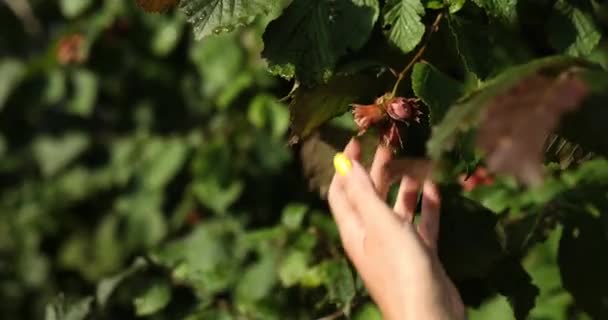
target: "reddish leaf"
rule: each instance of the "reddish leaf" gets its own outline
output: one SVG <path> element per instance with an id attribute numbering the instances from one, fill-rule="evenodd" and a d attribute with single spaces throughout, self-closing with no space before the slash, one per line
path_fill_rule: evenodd
<path id="1" fill-rule="evenodd" d="M 163 12 L 175 6 L 176 6 L 179 1 L 180 0 L 136 0 L 136 2 L 144 11 L 149 12 Z"/>
<path id="2" fill-rule="evenodd" d="M 477 136 L 477 145 L 486 152 L 488 169 L 494 172 L 512 174 L 525 184 L 535 184 L 541 181 L 544 145 L 547 138 L 556 128 L 562 115 L 577 109 L 588 93 L 588 88 L 575 69 L 570 69 L 555 77 L 546 76 L 541 74 L 535 74 L 523 79 L 509 90 L 496 96 L 489 101 L 481 116 L 481 123 Z"/>

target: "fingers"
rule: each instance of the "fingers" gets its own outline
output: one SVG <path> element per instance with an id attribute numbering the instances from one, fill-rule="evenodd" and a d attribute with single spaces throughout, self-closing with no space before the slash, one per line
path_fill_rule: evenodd
<path id="1" fill-rule="evenodd" d="M 352 161 L 352 167 L 348 174 L 342 177 L 344 190 L 346 194 L 347 199 L 352 207 L 357 211 L 362 225 L 365 228 L 381 225 L 394 218 L 393 214 L 384 201 L 378 195 L 371 179 L 364 167 L 358 161 Z"/>
<path id="2" fill-rule="evenodd" d="M 418 198 L 419 182 L 411 177 L 405 176 L 402 179 L 396 200 L 394 208 L 395 213 L 402 219 L 408 222 L 412 222 Z"/>
<path id="3" fill-rule="evenodd" d="M 360 161 L 361 155 L 361 147 L 359 142 L 354 138 L 352 138 L 346 146 L 344 150 L 344 154 L 349 158 L 358 161 Z"/>
<path id="4" fill-rule="evenodd" d="M 381 199 L 386 199 L 391 182 L 390 177 L 388 171 L 388 165 L 393 158 L 393 153 L 389 146 L 387 147 L 380 144 L 377 149 L 372 164 L 370 171 L 370 176 L 377 191 Z"/>
<path id="5" fill-rule="evenodd" d="M 328 195 L 328 200 L 332 214 L 336 223 L 344 246 L 347 250 L 354 246 L 350 245 L 357 242 L 355 240 L 363 234 L 363 227 L 357 212 L 351 205 L 344 190 L 343 180 L 341 181 L 342 177 L 335 175 L 329 188 Z"/>
<path id="6" fill-rule="evenodd" d="M 346 195 L 344 188 L 344 178 L 337 173 L 335 173 L 328 191 L 328 200 L 332 214 L 337 225 L 344 247 L 350 251 L 356 246 L 351 244 L 357 243 L 357 238 L 362 237 L 363 231 L 360 219 L 357 212 L 350 203 Z M 359 159 L 361 152 L 360 144 L 353 137 L 344 149 L 344 154 L 347 159 Z M 343 163 L 342 166 L 348 167 L 350 163 Z"/>
<path id="7" fill-rule="evenodd" d="M 436 252 L 439 231 L 440 217 L 440 197 L 438 187 L 432 182 L 428 180 L 424 183 L 423 189 L 422 210 L 420 220 L 418 224 L 418 230 L 421 237 L 432 251 Z"/>

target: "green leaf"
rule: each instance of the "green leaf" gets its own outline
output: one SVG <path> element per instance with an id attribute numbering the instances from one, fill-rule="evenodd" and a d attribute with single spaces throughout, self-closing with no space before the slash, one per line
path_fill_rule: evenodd
<path id="1" fill-rule="evenodd" d="M 452 14 L 456 13 L 456 12 L 460 11 L 465 4 L 467 0 L 445 0 L 449 7 L 449 13 Z"/>
<path id="2" fill-rule="evenodd" d="M 267 3 L 270 1 L 254 0 L 182 0 L 180 4 L 180 9 L 188 17 L 188 22 L 192 23 L 195 37 L 199 40 L 207 36 L 215 34 L 216 35 L 233 31 L 236 27 L 242 27 L 251 23 L 257 16 L 268 13 L 272 7 Z"/>
<path id="3" fill-rule="evenodd" d="M 507 298 L 510 304 L 516 319 L 521 320 L 528 319 L 528 315 L 535 305 L 535 301 L 539 293 L 539 289 L 532 282 L 532 278 L 522 266 L 518 258 L 509 257 L 500 262 L 493 272 L 490 280 L 493 287 L 497 288 L 498 292 Z"/>
<path id="4" fill-rule="evenodd" d="M 505 255 L 497 229 L 498 221 L 494 213 L 476 202 L 457 195 L 454 190 L 442 190 L 443 198 L 441 212 L 442 216 L 439 239 L 439 256 L 446 270 L 455 281 L 470 278 L 487 278 L 492 270 Z"/>
<path id="5" fill-rule="evenodd" d="M 150 190 L 158 190 L 164 188 L 182 167 L 187 156 L 188 146 L 181 140 L 175 138 L 166 140 L 156 139 L 152 139 L 146 143 L 141 153 L 141 162 L 139 166 L 141 179 L 144 187 Z"/>
<path id="6" fill-rule="evenodd" d="M 173 278 L 177 281 L 184 282 L 193 286 L 197 295 L 204 297 L 225 289 L 234 281 L 240 267 L 234 260 L 237 256 L 235 250 L 234 235 L 238 227 L 234 222 L 228 219 L 215 219 L 200 225 L 185 237 L 170 242 L 162 247 L 153 254 L 153 259 L 162 265 L 173 269 Z"/>
<path id="7" fill-rule="evenodd" d="M 493 23 L 482 17 L 471 15 L 448 15 L 446 18 L 449 35 L 450 43 L 462 61 L 465 70 L 473 74 L 477 79 L 471 80 L 485 80 L 512 66 L 528 62 L 536 56 L 530 48 L 528 43 L 523 41 L 519 31 L 499 23 Z"/>
<path id="8" fill-rule="evenodd" d="M 82 69 L 83 70 L 76 70 L 72 75 L 72 80 L 74 87 L 74 95 L 68 104 L 68 110 L 81 116 L 89 116 L 93 110 L 97 101 L 98 89 L 98 81 L 96 75 L 90 71 Z"/>
<path id="9" fill-rule="evenodd" d="M 307 266 L 309 257 L 307 253 L 297 250 L 289 253 L 283 260 L 279 268 L 279 277 L 283 286 L 288 287 L 292 286 L 300 281 L 301 278 L 305 275 L 308 270 L 308 266 Z"/>
<path id="10" fill-rule="evenodd" d="M 171 286 L 168 280 L 161 278 L 149 280 L 149 284 L 143 293 L 134 299 L 133 303 L 135 308 L 135 313 L 139 316 L 145 316 L 154 314 L 165 308 L 171 299 Z"/>
<path id="11" fill-rule="evenodd" d="M 430 109 L 429 120 L 431 125 L 439 124 L 448 109 L 464 92 L 464 88 L 462 84 L 446 75 L 428 63 L 417 63 L 414 67 L 411 76 L 412 80 L 412 89 L 415 95 L 423 101 Z"/>
<path id="12" fill-rule="evenodd" d="M 605 135 L 605 125 L 608 120 L 608 72 L 597 70 L 586 70 L 582 72 L 582 77 L 588 85 L 590 91 L 589 95 L 585 100 L 581 109 L 575 113 L 565 115 L 560 124 L 560 128 L 559 133 L 568 140 L 581 146 L 585 151 L 597 153 L 599 155 L 608 156 L 608 139 L 600 139 L 596 138 Z"/>
<path id="13" fill-rule="evenodd" d="M 384 84 L 386 79 L 359 74 L 350 76 L 337 76 L 333 78 L 326 84 L 319 85 L 313 88 L 307 88 L 301 87 L 297 90 L 290 106 L 291 118 L 291 132 L 290 143 L 297 143 L 302 139 L 307 137 L 323 124 L 334 117 L 344 113 L 349 109 L 349 105 L 353 103 L 362 103 L 365 101 L 373 101 L 374 98 L 382 94 L 385 88 Z"/>
<path id="14" fill-rule="evenodd" d="M 241 181 L 233 181 L 227 185 L 222 184 L 216 179 L 209 179 L 202 181 L 201 179 L 192 186 L 192 190 L 199 201 L 206 206 L 207 206 L 215 212 L 223 215 L 227 210 L 242 194 L 244 186 Z"/>
<path id="15" fill-rule="evenodd" d="M 603 217 L 596 218 L 585 208 L 588 204 L 580 203 L 573 203 L 567 213 L 566 221 L 559 246 L 558 261 L 563 285 L 573 296 L 577 306 L 585 311 L 594 319 L 603 319 L 608 317 L 608 273 L 608 256 L 604 254 L 590 254 L 604 252 L 608 242 L 605 214 L 608 209 L 608 198 L 604 192 L 602 201 L 604 205 L 596 204 L 603 209 Z"/>
<path id="16" fill-rule="evenodd" d="M 45 320 L 85 320 L 89 315 L 93 301 L 93 297 L 86 297 L 76 301 L 68 300 L 62 294 L 59 297 L 55 298 L 53 302 L 49 303 L 46 307 Z"/>
<path id="17" fill-rule="evenodd" d="M 378 0 L 337 0 L 333 1 L 317 0 L 294 0 L 279 18 L 269 24 L 264 35 L 264 47 L 263 55 L 269 62 L 271 71 L 286 78 L 297 77 L 303 84 L 308 85 L 326 81 L 331 75 L 339 59 L 351 51 L 358 50 L 367 42 L 378 16 L 379 9 Z"/>
<path id="18" fill-rule="evenodd" d="M 65 17 L 72 18 L 76 17 L 81 14 L 90 7 L 93 2 L 92 0 L 62 0 L 59 2 L 61 11 Z"/>
<path id="19" fill-rule="evenodd" d="M 418 44 L 421 40 L 425 31 L 425 26 L 421 21 L 421 17 L 424 16 L 424 8 L 420 0 L 388 0 L 383 9 L 383 26 L 384 32 L 390 43 L 401 49 L 405 53 L 412 51 Z"/>
<path id="20" fill-rule="evenodd" d="M 286 106 L 277 100 L 276 97 L 264 94 L 262 94 L 255 97 L 251 102 L 248 111 L 248 120 L 259 129 L 270 128 L 273 137 L 277 139 L 283 139 L 289 127 L 289 112 Z"/>
<path id="21" fill-rule="evenodd" d="M 155 55 L 162 57 L 166 56 L 173 51 L 178 44 L 183 32 L 183 22 L 180 20 L 175 20 L 171 21 L 166 21 L 160 24 L 158 28 L 155 33 L 151 43 L 151 48 Z"/>
<path id="22" fill-rule="evenodd" d="M 324 265 L 324 271 L 325 275 L 324 284 L 328 291 L 328 296 L 329 300 L 335 303 L 340 307 L 348 311 L 355 296 L 356 292 L 354 278 L 348 262 L 344 259 L 340 259 L 336 260 L 327 261 Z"/>
<path id="23" fill-rule="evenodd" d="M 295 204 L 290 204 L 283 209 L 282 216 L 282 224 L 291 230 L 296 230 L 300 227 L 305 216 L 309 209 L 307 205 L 303 204 L 293 203 Z"/>
<path id="24" fill-rule="evenodd" d="M 18 60 L 14 59 L 6 59 L 1 61 L 0 62 L 0 111 L 2 110 L 6 102 L 15 88 L 20 84 L 24 77 L 26 72 L 26 68 L 24 64 Z"/>
<path id="25" fill-rule="evenodd" d="M 382 320 L 382 315 L 380 311 L 377 306 L 372 303 L 368 302 L 358 309 L 355 313 L 353 317 L 353 320 Z"/>
<path id="26" fill-rule="evenodd" d="M 502 228 L 495 214 L 474 201 L 465 198 L 459 195 L 456 190 L 445 188 L 441 191 L 443 197 L 441 212 L 442 217 L 439 238 L 439 256 L 447 272 L 455 283 L 465 284 L 469 281 L 482 281 L 484 286 L 489 287 L 472 294 L 478 295 L 485 291 L 491 293 L 495 291 L 507 297 L 513 308 L 518 319 L 523 319 L 533 306 L 538 290 L 532 283 L 531 279 L 521 265 L 518 258 L 505 250 L 505 239 Z M 464 300 L 472 298 L 465 295 Z"/>
<path id="27" fill-rule="evenodd" d="M 112 294 L 121 283 L 125 280 L 130 277 L 135 273 L 144 268 L 147 264 L 144 259 L 138 258 L 134 262 L 131 266 L 119 273 L 113 276 L 103 279 L 97 284 L 96 295 L 96 300 L 100 307 L 104 307 Z"/>
<path id="28" fill-rule="evenodd" d="M 241 47 L 234 41 L 233 35 L 224 35 L 210 38 L 198 43 L 190 48 L 190 59 L 196 66 L 198 71 L 204 80 L 201 84 L 201 91 L 204 96 L 214 97 L 230 86 L 234 79 L 242 72 L 244 61 L 244 53 Z"/>
<path id="29" fill-rule="evenodd" d="M 497 296 L 485 302 L 479 307 L 474 309 L 472 308 L 469 310 L 467 319 L 474 320 L 484 320 L 488 319 L 499 320 L 513 320 L 514 318 L 512 311 L 507 300 L 504 296 Z"/>
<path id="30" fill-rule="evenodd" d="M 254 303 L 262 299 L 268 295 L 274 287 L 277 280 L 276 265 L 274 253 L 268 253 L 268 255 L 263 257 L 262 259 L 244 271 L 244 273 L 235 290 L 237 300 L 241 303 Z"/>
<path id="31" fill-rule="evenodd" d="M 503 24 L 508 25 L 515 26 L 518 22 L 517 12 L 517 8 L 518 0 L 473 0 L 479 7 L 484 8 L 488 15 L 496 19 Z"/>
<path id="32" fill-rule="evenodd" d="M 564 0 L 560 0 L 555 3 L 554 9 L 549 19 L 547 31 L 549 29 L 549 41 L 554 48 L 559 51 L 569 55 L 582 57 L 590 54 L 599 43 L 602 36 L 601 30 L 596 24 L 592 15 L 587 7 L 572 4 L 571 2 Z"/>
<path id="33" fill-rule="evenodd" d="M 42 174 L 47 177 L 53 176 L 68 165 L 75 159 L 88 147 L 89 143 L 88 137 L 80 133 L 69 133 L 62 137 L 41 136 L 33 143 L 33 151 L 35 155 Z"/>

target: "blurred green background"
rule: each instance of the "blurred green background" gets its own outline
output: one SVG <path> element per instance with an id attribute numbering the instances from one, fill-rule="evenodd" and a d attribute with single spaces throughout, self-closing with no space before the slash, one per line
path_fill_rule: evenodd
<path id="1" fill-rule="evenodd" d="M 139 317 L 154 319 L 300 319 L 339 318 L 345 309 L 356 320 L 379 319 L 378 313 L 342 254 L 334 225 L 325 205 L 316 192 L 310 191 L 295 150 L 287 147 L 288 108 L 277 100 L 289 92 L 290 86 L 269 75 L 260 56 L 264 20 L 231 34 L 194 41 L 189 28 L 179 13 L 145 14 L 130 0 L 85 0 L 31 1 L 11 0 L 0 3 L 0 319 L 128 319 Z M 562 289 L 556 259 L 560 229 L 555 230 L 546 243 L 534 247 L 523 263 L 542 290 L 531 319 L 569 319 L 578 312 L 572 305 L 572 297 Z M 496 296 L 471 313 L 471 319 L 512 319 L 512 313 L 505 298 Z"/>

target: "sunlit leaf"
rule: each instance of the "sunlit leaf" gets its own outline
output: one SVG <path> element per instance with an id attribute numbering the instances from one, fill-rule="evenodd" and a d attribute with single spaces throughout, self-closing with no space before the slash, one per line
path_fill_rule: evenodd
<path id="1" fill-rule="evenodd" d="M 171 292 L 170 283 L 164 279 L 153 279 L 142 294 L 135 298 L 133 302 L 135 309 L 135 313 L 139 316 L 144 316 L 156 313 L 164 308 L 168 304 L 171 299 Z"/>
<path id="2" fill-rule="evenodd" d="M 339 59 L 349 52 L 360 48 L 366 43 L 378 16 L 379 6 L 377 0 L 337 0 L 333 1 L 313 0 L 294 0 L 279 18 L 270 23 L 264 35 L 265 45 L 263 55 L 269 61 L 271 69 L 274 73 L 287 78 L 296 77 L 305 84 L 308 85 L 326 81 L 331 75 Z"/>
<path id="3" fill-rule="evenodd" d="M 188 18 L 188 20 L 192 25 L 196 39 L 200 39 L 210 35 L 216 35 L 233 31 L 235 28 L 242 27 L 249 24 L 258 16 L 269 12 L 272 8 L 277 6 L 269 1 L 257 0 L 181 0 L 180 9 Z M 171 0 L 173 6 L 178 0 Z"/>
<path id="4" fill-rule="evenodd" d="M 425 31 L 425 27 L 421 19 L 425 12 L 420 0 L 388 0 L 383 9 L 383 30 L 390 43 L 394 45 L 406 53 L 414 49 L 423 37 Z"/>

